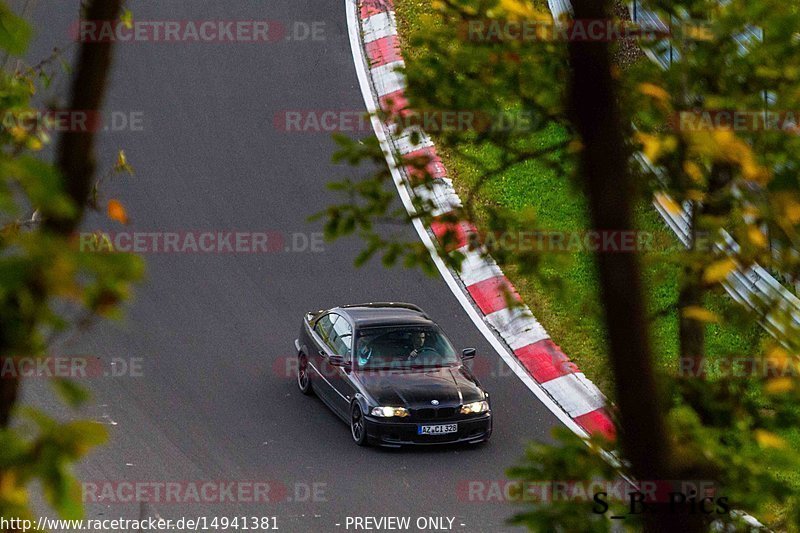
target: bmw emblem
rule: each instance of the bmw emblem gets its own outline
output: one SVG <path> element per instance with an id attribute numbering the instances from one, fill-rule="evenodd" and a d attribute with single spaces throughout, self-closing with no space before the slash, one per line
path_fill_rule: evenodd
<path id="1" fill-rule="evenodd" d="M 432 400 L 431 403 L 433 405 L 439 405 L 440 402 L 437 400 Z"/>

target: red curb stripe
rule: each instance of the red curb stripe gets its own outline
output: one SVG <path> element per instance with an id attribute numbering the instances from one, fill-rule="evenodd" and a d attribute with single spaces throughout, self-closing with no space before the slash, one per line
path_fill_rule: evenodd
<path id="1" fill-rule="evenodd" d="M 360 15 L 363 20 L 373 15 L 394 10 L 393 0 L 362 0 L 360 3 Z"/>
<path id="2" fill-rule="evenodd" d="M 399 41 L 396 35 L 390 35 L 365 44 L 366 54 L 370 68 L 382 66 L 394 62 L 402 60 Z"/>
<path id="3" fill-rule="evenodd" d="M 599 434 L 608 440 L 612 442 L 616 440 L 616 429 L 613 422 L 604 407 L 574 418 L 574 421 L 582 427 L 591 435 Z"/>
<path id="4" fill-rule="evenodd" d="M 413 160 L 417 158 L 427 157 L 429 161 L 425 167 L 425 169 L 432 179 L 435 179 L 447 177 L 447 172 L 440 157 L 436 153 L 435 147 L 426 147 L 409 153 L 404 156 L 405 161 Z M 423 181 L 425 177 L 423 170 L 410 165 L 406 165 L 407 172 L 413 184 L 419 181 Z"/>
<path id="5" fill-rule="evenodd" d="M 380 97 L 379 102 L 381 109 L 389 115 L 404 114 L 408 112 L 409 102 L 405 96 L 403 89 L 396 91 Z"/>
<path id="6" fill-rule="evenodd" d="M 556 378 L 581 371 L 577 367 L 561 349 L 561 348 L 550 339 L 545 339 L 538 342 L 525 346 L 514 351 L 518 359 L 538 383 L 544 383 Z"/>
<path id="7" fill-rule="evenodd" d="M 477 228 L 469 222 L 461 221 L 455 223 L 451 222 L 446 222 L 438 220 L 433 220 L 430 227 L 441 244 L 446 235 L 450 232 L 451 236 L 451 242 L 444 248 L 448 252 L 459 249 L 469 244 L 469 233 L 477 233 Z"/>
<path id="8" fill-rule="evenodd" d="M 512 297 L 518 301 L 522 299 L 504 275 L 500 275 L 474 284 L 468 287 L 467 290 L 484 315 L 487 315 L 507 307 L 506 298 L 506 292 L 511 291 Z"/>
<path id="9" fill-rule="evenodd" d="M 513 351 L 515 355 L 537 382 L 542 383 L 580 370 L 552 340 L 546 339 Z M 511 290 L 514 298 L 521 302 L 521 297 L 507 279 L 502 275 L 468 286 L 467 290 L 484 315 L 506 308 L 504 290 Z M 384 65 L 402 59 L 397 36 L 389 36 L 364 44 L 366 55 L 372 67 Z M 616 441 L 616 429 L 606 409 L 601 408 L 572 419 L 590 434 L 600 434 L 610 441 Z M 435 220 L 430 227 L 439 240 L 450 228 L 455 230 L 455 240 L 459 248 L 468 244 L 467 237 L 468 231 L 478 232 L 471 224 L 463 222 L 455 224 Z M 391 116 L 397 114 L 404 115 L 410 111 L 408 100 L 401 90 L 379 97 L 380 108 Z M 361 18 L 366 19 L 377 14 L 393 12 L 393 0 L 361 0 L 359 5 Z M 434 177 L 444 177 L 448 174 L 434 148 L 430 147 L 407 154 L 407 157 L 429 156 L 428 172 Z M 410 178 L 417 170 L 407 167 Z"/>

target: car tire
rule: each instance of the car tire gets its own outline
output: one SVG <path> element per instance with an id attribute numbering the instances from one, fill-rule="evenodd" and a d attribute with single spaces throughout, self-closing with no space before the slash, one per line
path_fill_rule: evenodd
<path id="1" fill-rule="evenodd" d="M 298 355 L 298 361 L 297 382 L 300 392 L 305 395 L 313 395 L 313 386 L 311 382 L 309 371 L 309 363 L 306 355 L 301 352 Z"/>
<path id="2" fill-rule="evenodd" d="M 355 443 L 359 446 L 368 446 L 368 440 L 364 416 L 358 403 L 354 402 L 351 409 L 350 423 L 351 435 Z"/>

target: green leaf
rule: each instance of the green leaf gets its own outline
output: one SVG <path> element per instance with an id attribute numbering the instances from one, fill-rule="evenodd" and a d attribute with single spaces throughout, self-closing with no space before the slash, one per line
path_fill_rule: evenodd
<path id="1" fill-rule="evenodd" d="M 32 35 L 32 30 L 28 23 L 23 19 L 17 16 L 4 4 L 0 4 L 0 48 L 14 55 L 21 55 L 25 53 Z"/>
<path id="2" fill-rule="evenodd" d="M 53 385 L 60 397 L 70 406 L 74 408 L 80 407 L 82 405 L 88 400 L 90 396 L 87 390 L 73 381 L 66 379 L 53 379 Z"/>
<path id="3" fill-rule="evenodd" d="M 108 439 L 108 434 L 106 428 L 100 423 L 87 420 L 79 420 L 62 425 L 61 431 L 63 435 L 67 435 L 67 438 L 72 438 L 83 447 L 90 447 L 105 444 Z"/>

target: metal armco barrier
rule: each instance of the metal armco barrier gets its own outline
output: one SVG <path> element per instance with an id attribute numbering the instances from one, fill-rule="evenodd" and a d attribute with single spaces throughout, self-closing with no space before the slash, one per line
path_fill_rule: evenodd
<path id="1" fill-rule="evenodd" d="M 723 285 L 725 289 L 734 300 L 759 314 L 759 323 L 774 337 L 784 344 L 787 338 L 800 332 L 800 299 L 757 263 L 748 267 L 740 266 L 731 272 Z M 676 205 L 665 193 L 656 195 L 653 204 L 668 226 L 685 246 L 690 246 L 690 214 L 684 205 L 677 213 L 666 207 Z M 669 28 L 654 12 L 643 7 L 638 1 L 629 2 L 629 10 L 632 20 L 650 29 L 665 31 Z M 646 51 L 647 57 L 665 69 L 679 56 L 668 42 L 661 47 Z M 569 0 L 547 0 L 553 19 L 558 20 L 564 15 L 571 16 L 572 10 Z M 744 32 L 734 37 L 746 52 L 746 43 L 763 38 L 763 32 L 757 27 L 747 27 Z M 733 256 L 740 247 L 726 231 L 721 236 L 725 245 L 718 245 L 719 252 Z M 643 167 L 658 178 L 663 172 L 655 166 L 640 152 L 634 156 Z"/>

